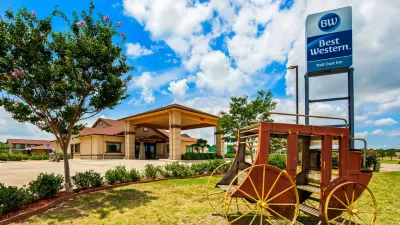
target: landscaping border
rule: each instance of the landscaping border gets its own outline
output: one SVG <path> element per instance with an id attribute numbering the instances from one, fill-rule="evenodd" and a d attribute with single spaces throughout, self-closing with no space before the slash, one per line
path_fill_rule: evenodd
<path id="1" fill-rule="evenodd" d="M 45 205 L 35 209 L 28 211 L 22 212 L 6 219 L 0 221 L 0 225 L 4 225 L 16 222 L 22 220 L 24 220 L 30 217 L 44 212 L 51 208 L 52 208 L 65 201 L 70 199 L 91 193 L 99 191 L 114 189 L 115 188 L 127 186 L 135 184 L 139 184 L 155 182 L 167 180 L 177 180 L 182 179 L 193 178 L 206 177 L 211 174 L 204 174 L 202 175 L 196 175 L 187 177 L 179 178 L 162 178 L 151 180 L 146 180 L 133 182 L 121 183 L 91 188 L 85 190 L 81 190 L 78 192 L 57 198 Z"/>

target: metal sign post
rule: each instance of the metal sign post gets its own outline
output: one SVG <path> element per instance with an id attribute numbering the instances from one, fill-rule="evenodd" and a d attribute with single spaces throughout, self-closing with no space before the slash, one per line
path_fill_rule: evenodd
<path id="1" fill-rule="evenodd" d="M 352 7 L 341 8 L 314 14 L 307 16 L 306 23 L 306 65 L 305 86 L 305 114 L 309 116 L 310 104 L 311 103 L 346 100 L 348 101 L 348 110 L 350 134 L 354 138 L 354 88 L 353 77 L 354 69 L 350 68 L 353 62 L 352 37 Z M 343 97 L 310 100 L 309 87 L 309 78 L 329 75 L 342 74 L 344 73 L 348 75 L 348 95 Z M 354 140 L 350 140 L 350 148 L 354 148 Z M 346 125 L 340 124 L 338 125 L 328 125 L 336 127 L 343 127 Z M 309 122 L 309 117 L 305 117 L 305 122 L 308 126 Z"/>

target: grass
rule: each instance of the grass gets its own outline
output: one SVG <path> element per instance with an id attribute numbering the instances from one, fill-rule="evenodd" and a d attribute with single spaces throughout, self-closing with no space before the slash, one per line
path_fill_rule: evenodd
<path id="1" fill-rule="evenodd" d="M 133 185 L 112 190 L 103 191 L 79 197 L 64 203 L 42 214 L 32 217 L 20 224 L 77 224 L 81 225 L 98 224 L 207 224 L 226 224 L 225 218 L 219 216 L 213 215 L 213 210 L 209 205 L 204 194 L 207 178 L 193 178 L 187 179 L 170 180 L 144 184 Z M 376 198 L 378 203 L 378 210 L 377 225 L 381 225 L 400 224 L 400 172 L 392 172 L 388 173 L 375 173 L 369 186 Z M 299 214 L 299 220 L 306 218 L 305 214 Z"/>
<path id="2" fill-rule="evenodd" d="M 397 159 L 393 160 L 389 160 L 391 159 L 387 160 L 380 160 L 381 164 L 398 164 L 398 160 Z"/>

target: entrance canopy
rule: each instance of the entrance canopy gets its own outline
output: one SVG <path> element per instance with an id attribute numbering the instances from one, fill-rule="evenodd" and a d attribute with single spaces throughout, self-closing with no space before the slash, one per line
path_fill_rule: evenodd
<path id="1" fill-rule="evenodd" d="M 134 152 L 136 129 L 138 127 L 144 127 L 158 129 L 169 130 L 168 134 L 169 136 L 169 158 L 174 160 L 181 159 L 181 155 L 186 151 L 181 147 L 183 146 L 181 138 L 181 130 L 185 130 L 217 126 L 217 124 L 219 117 L 208 113 L 177 104 L 172 104 L 167 106 L 134 115 L 120 119 L 120 121 L 124 121 L 126 125 L 125 133 L 126 140 L 125 151 L 127 154 L 126 158 L 133 158 Z M 216 153 L 223 156 L 223 139 L 222 134 L 217 132 L 216 135 Z M 155 142 L 161 140 L 151 140 Z"/>
<path id="2" fill-rule="evenodd" d="M 180 124 L 182 130 L 194 129 L 198 128 L 211 127 L 216 126 L 219 118 L 217 116 L 194 109 L 184 106 L 177 104 L 172 104 L 167 106 L 148 111 L 120 119 L 120 120 L 125 121 L 129 121 L 133 125 L 140 127 L 147 127 L 152 128 L 169 130 L 171 125 Z M 180 122 L 176 123 L 171 117 L 172 112 L 180 112 Z"/>

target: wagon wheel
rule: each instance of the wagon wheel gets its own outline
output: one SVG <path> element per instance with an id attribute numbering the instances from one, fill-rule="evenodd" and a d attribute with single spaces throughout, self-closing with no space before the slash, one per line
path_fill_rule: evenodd
<path id="1" fill-rule="evenodd" d="M 325 204 L 324 211 L 325 217 L 327 224 L 357 224 L 370 225 L 375 224 L 377 213 L 377 205 L 376 200 L 373 194 L 370 189 L 366 186 L 360 183 L 356 182 L 346 182 L 335 187 L 328 195 Z"/>
<path id="2" fill-rule="evenodd" d="M 232 162 L 227 162 L 217 167 L 211 174 L 208 179 L 207 185 L 206 188 L 206 193 L 207 199 L 211 207 L 213 208 L 216 213 L 222 215 L 223 213 L 223 202 L 225 194 L 225 191 L 216 186 L 220 180 L 224 177 L 224 173 L 228 170 L 226 169 L 232 167 Z"/>
<path id="3" fill-rule="evenodd" d="M 299 212 L 299 199 L 296 186 L 292 179 L 288 175 L 285 171 L 273 166 L 262 164 L 254 165 L 240 172 L 231 182 L 225 195 L 224 204 L 225 215 L 230 225 L 231 224 L 294 224 Z M 236 212 L 235 208 L 240 208 L 239 213 Z"/>

